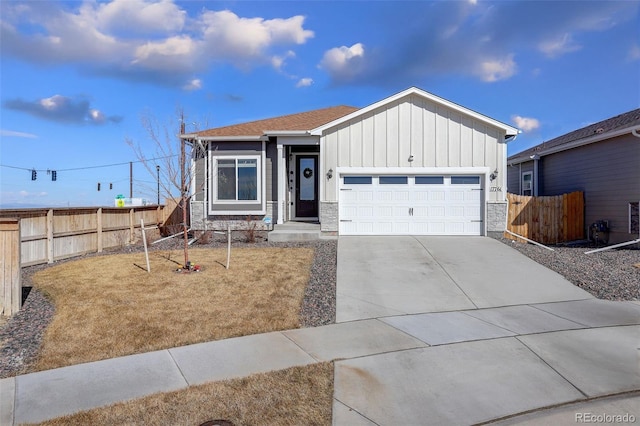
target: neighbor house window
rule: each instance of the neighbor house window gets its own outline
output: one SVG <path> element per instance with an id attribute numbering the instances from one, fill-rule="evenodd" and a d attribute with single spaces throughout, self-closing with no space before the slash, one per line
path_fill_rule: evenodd
<path id="1" fill-rule="evenodd" d="M 533 194 L 533 173 L 531 172 L 524 172 L 522 174 L 521 195 L 530 196 L 534 195 Z"/>
<path id="2" fill-rule="evenodd" d="M 214 177 L 215 181 L 214 186 L 215 191 L 214 200 L 221 202 L 252 202 L 260 201 L 260 162 L 258 156 L 244 156 L 240 157 L 219 157 L 215 158 L 215 162 Z"/>

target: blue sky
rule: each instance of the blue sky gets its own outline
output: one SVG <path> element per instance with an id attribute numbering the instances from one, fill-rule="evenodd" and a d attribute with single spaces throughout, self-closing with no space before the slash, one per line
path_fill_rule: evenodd
<path id="1" fill-rule="evenodd" d="M 139 145 L 147 157 L 155 157 L 157 150 L 144 128 L 140 117 L 155 117 L 162 128 L 178 133 L 178 109 L 184 110 L 188 131 L 344 104 L 363 107 L 412 86 L 417 87 L 524 130 L 509 147 L 509 155 L 591 123 L 640 107 L 640 3 L 636 1 L 346 1 L 251 1 L 223 2 L 126 0 L 70 2 L 0 1 L 0 205 L 69 206 L 112 205 L 116 194 L 129 195 L 129 162 L 137 159 L 127 140 Z M 138 162 L 134 164 L 134 196 L 156 200 L 155 177 Z M 57 181 L 52 181 L 46 170 L 57 170 Z M 31 168 L 38 170 L 37 180 L 31 181 Z"/>

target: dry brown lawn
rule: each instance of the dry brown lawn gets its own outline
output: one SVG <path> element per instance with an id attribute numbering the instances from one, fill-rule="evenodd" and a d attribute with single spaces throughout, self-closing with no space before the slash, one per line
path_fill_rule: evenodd
<path id="1" fill-rule="evenodd" d="M 245 378 L 207 384 L 169 393 L 158 394 L 131 401 L 59 418 L 43 423 L 48 426 L 121 425 L 185 425 L 196 426 L 211 420 L 226 420 L 238 425 L 330 425 L 332 420 L 333 363 L 321 363 L 302 367 L 294 367 L 284 370 L 256 375 Z"/>
<path id="2" fill-rule="evenodd" d="M 175 272 L 181 257 L 181 251 L 150 252 L 151 273 L 147 273 L 144 253 L 108 255 L 88 258 L 56 265 L 34 274 L 33 285 L 52 299 L 56 308 L 54 319 L 46 331 L 40 356 L 31 372 L 201 342 L 299 327 L 299 313 L 313 258 L 313 248 L 237 248 L 232 250 L 231 269 L 225 269 L 226 249 L 190 249 L 190 259 L 204 269 L 200 272 L 185 274 Z"/>

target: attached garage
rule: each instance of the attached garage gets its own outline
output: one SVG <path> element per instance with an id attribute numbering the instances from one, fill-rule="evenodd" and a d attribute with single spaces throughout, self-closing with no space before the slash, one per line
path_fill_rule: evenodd
<path id="1" fill-rule="evenodd" d="M 506 144 L 518 134 L 518 129 L 416 88 L 411 88 L 314 129 L 311 134 L 320 136 L 320 169 L 324 174 L 320 186 L 320 221 L 322 230 L 343 235 L 484 235 L 488 232 L 504 230 L 506 219 Z"/>
<path id="2" fill-rule="evenodd" d="M 483 235 L 484 200 L 483 187 L 484 176 L 479 174 L 429 174 L 399 173 L 357 174 L 347 171 L 340 175 L 339 202 L 339 235 Z"/>

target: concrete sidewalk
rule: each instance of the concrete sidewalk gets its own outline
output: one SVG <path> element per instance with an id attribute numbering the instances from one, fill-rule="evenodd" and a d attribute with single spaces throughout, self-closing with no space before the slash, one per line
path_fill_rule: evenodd
<path id="1" fill-rule="evenodd" d="M 342 321 L 333 325 L 248 336 L 84 364 L 0 380 L 0 425 L 37 422 L 82 410 L 211 381 L 248 376 L 252 374 L 331 360 L 335 360 L 334 425 L 449 424 L 471 424 L 487 422 L 548 406 L 590 400 L 584 405 L 559 407 L 501 421 L 508 425 L 521 420 L 530 424 L 575 424 L 575 412 L 640 417 L 638 393 L 610 399 L 590 399 L 640 390 L 640 305 L 632 302 L 611 302 L 594 299 L 558 276 L 502 244 L 489 239 L 466 238 L 455 244 L 440 239 L 391 237 L 388 241 L 339 239 L 338 290 L 338 315 Z M 465 256 L 456 255 L 462 243 Z M 510 264 L 504 267 L 494 264 L 497 260 Z M 354 275 L 355 265 L 359 265 L 360 275 Z M 544 279 L 536 282 L 535 273 Z M 519 281 L 511 277 L 517 271 Z"/>

